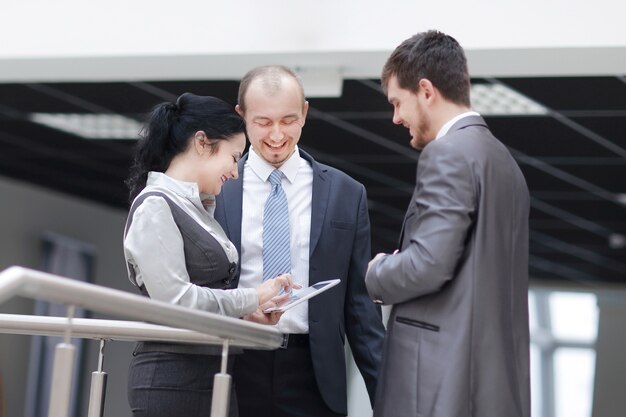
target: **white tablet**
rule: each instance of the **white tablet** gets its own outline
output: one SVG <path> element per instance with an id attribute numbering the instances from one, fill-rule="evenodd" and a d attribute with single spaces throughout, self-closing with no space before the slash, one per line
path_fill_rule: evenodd
<path id="1" fill-rule="evenodd" d="M 263 311 L 267 313 L 275 311 L 283 312 L 311 298 L 320 294 L 336 285 L 340 283 L 340 279 L 331 279 L 333 280 L 322 281 L 305 288 L 298 290 L 293 290 L 291 298 L 281 305 L 276 307 L 271 307 Z"/>

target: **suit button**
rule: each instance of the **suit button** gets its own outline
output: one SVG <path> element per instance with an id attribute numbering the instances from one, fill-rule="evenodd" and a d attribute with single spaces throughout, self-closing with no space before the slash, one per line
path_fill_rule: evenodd
<path id="1" fill-rule="evenodd" d="M 232 274 L 234 273 L 236 268 L 234 267 L 236 266 L 231 266 L 229 270 L 229 273 Z"/>

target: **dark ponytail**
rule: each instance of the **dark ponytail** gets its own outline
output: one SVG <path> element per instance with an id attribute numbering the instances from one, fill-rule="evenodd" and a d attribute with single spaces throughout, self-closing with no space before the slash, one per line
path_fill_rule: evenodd
<path id="1" fill-rule="evenodd" d="M 245 123 L 229 104 L 217 98 L 209 96 L 199 96 L 189 93 L 185 93 L 178 98 L 176 103 L 165 102 L 154 107 L 146 124 L 140 134 L 129 176 L 125 183 L 129 189 L 130 203 L 146 185 L 147 177 L 150 171 L 165 172 L 175 156 L 185 151 L 196 131 L 204 131 L 208 138 L 214 140 L 227 140 L 240 133 L 245 133 Z"/>

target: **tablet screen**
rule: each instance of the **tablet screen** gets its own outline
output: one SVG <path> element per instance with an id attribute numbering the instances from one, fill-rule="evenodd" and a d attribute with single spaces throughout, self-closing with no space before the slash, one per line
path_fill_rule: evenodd
<path id="1" fill-rule="evenodd" d="M 293 290 L 291 298 L 281 305 L 264 310 L 265 313 L 276 311 L 283 312 L 331 288 L 339 283 L 341 279 L 334 279 L 332 280 L 322 281 L 305 288 L 298 290 Z"/>

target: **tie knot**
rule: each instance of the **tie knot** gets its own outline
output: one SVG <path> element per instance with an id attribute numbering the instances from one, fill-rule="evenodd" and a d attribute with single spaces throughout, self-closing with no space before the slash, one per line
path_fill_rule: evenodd
<path id="1" fill-rule="evenodd" d="M 282 176 L 281 170 L 275 169 L 276 170 L 272 171 L 269 177 L 269 180 L 272 186 L 276 186 L 281 184 Z"/>

